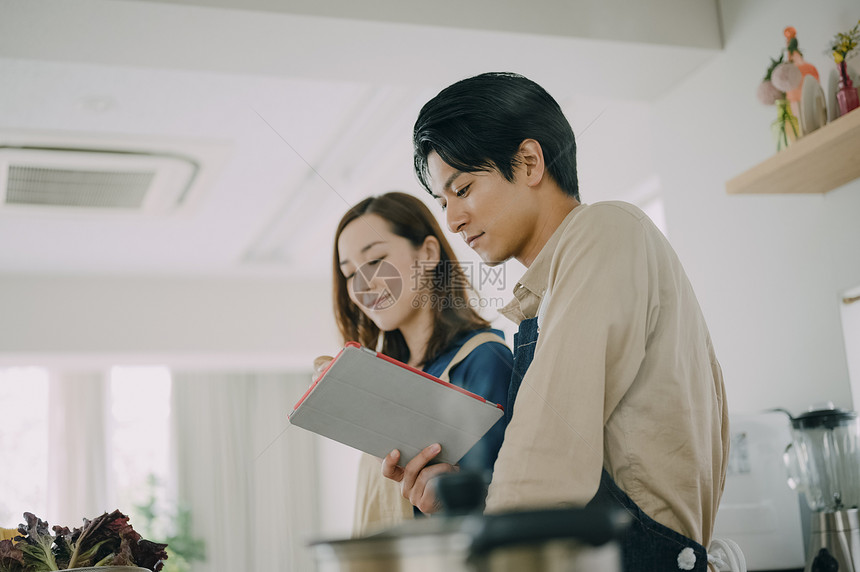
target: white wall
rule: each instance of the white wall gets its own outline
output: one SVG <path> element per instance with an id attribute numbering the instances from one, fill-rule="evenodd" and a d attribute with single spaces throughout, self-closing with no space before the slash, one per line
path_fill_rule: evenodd
<path id="1" fill-rule="evenodd" d="M 799 412 L 815 402 L 830 400 L 842 407 L 852 406 L 840 317 L 840 297 L 860 281 L 860 180 L 824 195 L 769 195 L 727 196 L 724 182 L 775 153 L 770 128 L 776 109 L 760 104 L 754 95 L 770 61 L 784 45 L 783 27 L 796 26 L 800 48 L 824 80 L 835 66 L 825 50 L 834 33 L 850 29 L 860 17 L 860 4 L 855 0 L 828 0 L 820 2 L 761 0 L 724 0 L 721 4 L 726 49 L 655 105 L 655 156 L 664 190 L 668 232 L 699 295 L 724 372 L 731 408 L 740 412 L 780 406 Z M 860 58 L 851 62 L 856 71 Z"/>
<path id="2" fill-rule="evenodd" d="M 848 368 L 851 379 L 852 392 L 854 403 L 854 409 L 860 411 L 860 351 L 857 351 L 860 346 L 860 299 L 850 303 L 842 305 L 842 321 L 846 351 L 848 355 Z M 854 298 L 860 295 L 860 286 L 852 291 L 848 291 L 846 298 Z"/>
<path id="3" fill-rule="evenodd" d="M 338 350 L 331 308 L 330 284 L 327 280 L 291 279 L 258 276 L 238 278 L 210 277 L 183 278 L 146 276 L 28 276 L 0 275 L 0 365 L 38 365 L 81 366 L 158 363 L 177 367 L 277 369 L 311 371 L 313 356 Z"/>

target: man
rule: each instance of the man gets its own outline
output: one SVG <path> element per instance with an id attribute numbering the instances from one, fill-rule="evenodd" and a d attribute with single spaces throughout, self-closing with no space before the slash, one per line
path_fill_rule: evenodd
<path id="1" fill-rule="evenodd" d="M 422 108 L 413 131 L 415 169 L 421 183 L 443 205 L 450 230 L 459 234 L 491 266 L 515 258 L 528 268 L 514 290 L 515 299 L 501 312 L 519 324 L 507 414 L 512 416 L 494 470 L 486 505 L 487 512 L 604 503 L 620 505 L 635 517 L 622 546 L 625 570 L 706 570 L 708 544 L 724 483 L 729 439 L 726 401 L 721 371 L 699 305 L 678 258 L 664 236 L 638 208 L 622 202 L 579 204 L 573 131 L 555 100 L 536 83 L 515 74 L 491 73 L 463 80 L 443 90 Z M 384 459 L 383 474 L 401 484 L 401 493 L 425 513 L 438 510 L 431 478 L 456 468 L 446 464 L 426 465 L 440 450 L 434 444 L 399 469 L 397 450 Z"/>

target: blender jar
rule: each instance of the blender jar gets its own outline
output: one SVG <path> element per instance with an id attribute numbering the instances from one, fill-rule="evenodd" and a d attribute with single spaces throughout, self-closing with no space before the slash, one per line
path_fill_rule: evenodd
<path id="1" fill-rule="evenodd" d="M 788 484 L 794 489 L 805 494 L 810 508 L 814 511 L 832 511 L 860 507 L 860 421 L 856 412 L 837 409 L 819 409 L 791 418 L 793 442 L 787 447 L 784 458 L 789 474 Z"/>

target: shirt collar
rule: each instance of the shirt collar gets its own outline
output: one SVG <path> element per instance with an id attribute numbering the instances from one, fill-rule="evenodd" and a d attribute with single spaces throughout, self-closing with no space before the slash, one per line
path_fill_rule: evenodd
<path id="1" fill-rule="evenodd" d="M 585 205 L 579 205 L 569 212 L 564 219 L 545 244 L 513 289 L 514 298 L 498 312 L 517 324 L 525 319 L 534 318 L 537 314 L 542 298 L 546 292 L 552 260 L 564 230 L 571 223 L 575 213 L 579 212 L 579 207 Z"/>

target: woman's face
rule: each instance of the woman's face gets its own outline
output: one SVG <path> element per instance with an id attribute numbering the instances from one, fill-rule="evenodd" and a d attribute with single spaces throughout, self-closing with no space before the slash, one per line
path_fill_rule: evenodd
<path id="1" fill-rule="evenodd" d="M 422 248 L 415 248 L 409 240 L 393 233 L 388 222 L 377 214 L 366 214 L 352 221 L 342 231 L 337 244 L 341 271 L 346 280 L 349 297 L 383 332 L 399 329 L 408 321 L 414 319 L 422 307 L 421 295 L 429 290 L 422 276 L 429 276 L 432 269 Z"/>

